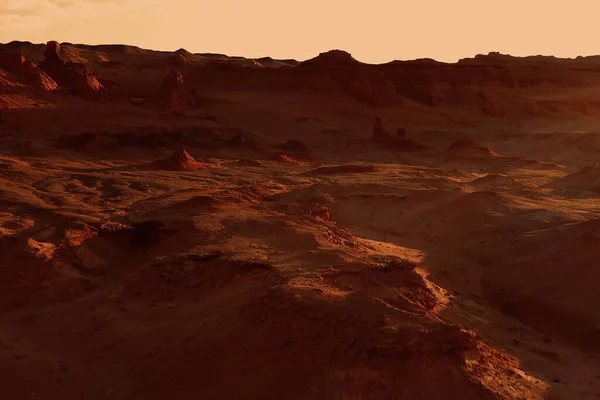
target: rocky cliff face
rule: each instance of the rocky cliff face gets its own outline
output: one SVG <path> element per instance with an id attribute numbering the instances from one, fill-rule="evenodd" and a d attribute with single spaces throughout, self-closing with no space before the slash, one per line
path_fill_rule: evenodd
<path id="1" fill-rule="evenodd" d="M 48 91 L 54 90 L 58 87 L 57 83 L 34 63 L 19 53 L 7 51 L 0 51 L 0 68 L 15 74 L 26 84 L 30 85 L 36 88 Z"/>
<path id="2" fill-rule="evenodd" d="M 156 82 L 162 80 L 171 68 L 177 68 L 185 78 L 186 92 L 220 90 L 253 91 L 267 90 L 337 94 L 346 95 L 369 107 L 388 107 L 411 103 L 433 108 L 470 110 L 489 117 L 528 117 L 538 115 L 600 115 L 600 98 L 590 88 L 600 85 L 600 79 L 595 71 L 600 67 L 599 57 L 582 57 L 574 59 L 562 59 L 541 56 L 520 58 L 494 53 L 480 55 L 451 64 L 426 59 L 410 61 L 396 61 L 379 65 L 362 63 L 343 50 L 334 50 L 323 53 L 312 59 L 299 63 L 293 60 L 274 60 L 268 57 L 255 60 L 216 54 L 194 54 L 181 49 L 175 52 L 159 52 L 128 46 L 94 46 L 51 43 L 42 46 L 18 41 L 1 46 L 11 53 L 22 54 L 29 60 L 39 61 L 40 70 L 47 74 L 34 79 L 40 82 L 35 85 L 50 88 L 55 87 L 46 76 L 62 87 L 93 97 L 119 88 L 126 98 L 140 95 L 151 96 L 156 90 Z M 169 101 L 178 109 L 190 107 L 194 100 L 181 92 Z M 169 77 L 170 83 L 176 86 L 177 77 Z"/>
<path id="3" fill-rule="evenodd" d="M 85 63 L 79 63 L 67 62 L 61 59 L 61 47 L 59 43 L 55 41 L 49 41 L 45 53 L 45 60 L 39 64 L 39 68 L 44 71 L 62 87 L 84 96 L 99 99 L 108 92 L 108 88 L 101 83 L 102 77 L 94 72 Z"/>

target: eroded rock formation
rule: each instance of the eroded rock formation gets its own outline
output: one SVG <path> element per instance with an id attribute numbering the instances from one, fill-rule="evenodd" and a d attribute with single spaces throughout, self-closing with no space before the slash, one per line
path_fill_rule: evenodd
<path id="1" fill-rule="evenodd" d="M 428 147 L 410 138 L 406 138 L 406 130 L 402 128 L 398 128 L 396 137 L 388 134 L 383 125 L 383 123 L 380 117 L 376 117 L 374 122 L 372 138 L 375 143 L 383 144 L 386 149 L 408 152 L 421 151 L 427 149 Z"/>
<path id="2" fill-rule="evenodd" d="M 57 89 L 58 85 L 57 83 L 34 63 L 19 53 L 6 51 L 0 51 L 0 68 L 13 73 L 23 79 L 24 83 L 40 89 L 49 91 Z"/>
<path id="3" fill-rule="evenodd" d="M 47 43 L 47 47 L 44 55 L 45 55 L 46 60 L 50 62 L 60 62 L 60 52 L 61 48 L 60 47 L 60 43 L 56 41 L 50 41 Z"/>
<path id="4" fill-rule="evenodd" d="M 192 157 L 185 149 L 180 149 L 182 150 L 177 151 L 170 157 L 165 159 L 159 160 L 154 163 L 154 166 L 164 170 L 175 171 L 192 171 L 202 169 L 205 167 L 203 165 Z"/>
<path id="5" fill-rule="evenodd" d="M 164 106 L 176 114 L 181 114 L 186 110 L 193 108 L 196 105 L 192 94 L 186 88 L 182 74 L 178 70 L 173 70 L 165 77 L 160 86 L 160 94 L 161 100 L 164 104 Z"/>
<path id="6" fill-rule="evenodd" d="M 59 43 L 55 41 L 51 41 L 47 43 L 45 55 L 45 60 L 39 64 L 39 68 L 43 70 L 63 88 L 88 97 L 98 98 L 108 90 L 101 81 L 103 79 L 84 64 L 67 62 L 60 58 L 61 47 Z"/>

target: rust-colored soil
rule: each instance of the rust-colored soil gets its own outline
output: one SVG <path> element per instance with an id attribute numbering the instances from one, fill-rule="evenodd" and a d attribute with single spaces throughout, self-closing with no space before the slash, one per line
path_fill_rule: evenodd
<path id="1" fill-rule="evenodd" d="M 598 299 L 600 222 L 597 119 L 600 114 L 600 84 L 595 57 L 567 60 L 487 55 L 447 65 L 424 60 L 367 66 L 341 51 L 328 52 L 304 63 L 266 58 L 254 60 L 202 54 L 157 52 L 125 46 L 34 45 L 14 42 L 3 46 L 0 55 L 0 398 L 5 399 L 483 399 L 597 399 L 600 392 L 600 303 Z"/>

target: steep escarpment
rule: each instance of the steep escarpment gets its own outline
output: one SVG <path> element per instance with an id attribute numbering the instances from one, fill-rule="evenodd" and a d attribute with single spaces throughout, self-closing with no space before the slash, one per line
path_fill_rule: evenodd
<path id="1" fill-rule="evenodd" d="M 380 65 L 364 64 L 342 49 L 326 52 L 306 61 L 276 60 L 268 57 L 248 59 L 217 54 L 194 53 L 181 49 L 174 52 L 160 52 L 122 45 L 106 45 L 94 46 L 65 43 L 53 45 L 50 59 L 46 60 L 49 46 L 20 42 L 12 42 L 1 46 L 7 51 L 22 55 L 40 66 L 59 85 L 90 93 L 101 92 L 112 87 L 114 82 L 124 94 L 123 98 L 152 95 L 153 88 L 148 82 L 161 80 L 170 69 L 177 68 L 195 90 L 216 90 L 271 91 L 345 95 L 366 106 L 381 108 L 397 106 L 408 102 L 435 110 L 463 110 L 492 118 L 567 117 L 577 115 L 595 115 L 600 113 L 600 98 L 592 88 L 600 84 L 596 72 L 598 61 L 595 57 L 581 57 L 574 59 L 562 59 L 551 57 L 513 57 L 496 53 L 481 55 L 452 64 L 426 59 L 410 61 L 395 61 Z M 60 67 L 61 63 L 70 63 L 68 68 Z"/>

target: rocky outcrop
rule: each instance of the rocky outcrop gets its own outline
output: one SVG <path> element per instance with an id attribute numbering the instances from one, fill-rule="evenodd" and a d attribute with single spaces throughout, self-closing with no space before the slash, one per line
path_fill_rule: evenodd
<path id="1" fill-rule="evenodd" d="M 168 61 L 169 65 L 184 65 L 189 63 L 188 59 L 184 54 L 180 53 L 174 53 L 168 57 Z"/>
<path id="2" fill-rule="evenodd" d="M 296 60 L 276 60 L 270 57 L 263 57 L 255 60 L 253 60 L 258 62 L 262 67 L 269 68 L 285 68 L 294 67 L 300 64 Z"/>
<path id="3" fill-rule="evenodd" d="M 103 79 L 84 64 L 67 62 L 60 58 L 60 44 L 54 40 L 47 43 L 45 55 L 45 60 L 39 64 L 39 68 L 44 71 L 62 87 L 81 95 L 98 99 L 108 91 L 106 86 L 101 82 Z M 110 85 L 112 90 L 117 87 L 113 85 Z"/>
<path id="4" fill-rule="evenodd" d="M 398 94 L 394 86 L 377 66 L 364 64 L 353 58 L 351 54 L 341 50 L 332 50 L 302 63 L 297 67 L 299 71 L 312 74 L 311 86 L 326 87 L 330 90 L 340 90 L 361 102 L 370 106 L 379 107 L 397 104 L 403 104 L 403 100 Z"/>
<path id="5" fill-rule="evenodd" d="M 34 63 L 19 53 L 6 51 L 0 51 L 0 68 L 13 73 L 22 79 L 24 83 L 43 90 L 50 91 L 55 90 L 59 87 L 57 83 Z"/>
<path id="6" fill-rule="evenodd" d="M 352 55 L 345 51 L 339 50 L 332 50 L 320 54 L 315 58 L 302 62 L 299 66 L 300 68 L 309 69 L 336 69 L 354 67 L 361 63 L 352 57 Z"/>
<path id="7" fill-rule="evenodd" d="M 176 114 L 182 114 L 184 111 L 195 107 L 195 102 L 193 96 L 190 91 L 188 91 L 185 85 L 183 77 L 180 72 L 176 70 L 172 70 L 165 78 L 160 85 L 160 94 L 161 100 L 166 108 L 172 111 Z"/>
<path id="8" fill-rule="evenodd" d="M 56 41 L 50 41 L 47 43 L 47 47 L 44 55 L 47 62 L 52 62 L 56 63 L 60 62 L 60 53 L 61 49 L 60 47 L 60 43 Z"/>
<path id="9" fill-rule="evenodd" d="M 173 154 L 171 157 L 165 159 L 159 160 L 153 163 L 153 167 L 165 170 L 172 171 L 192 171 L 199 170 L 205 168 L 205 167 L 191 156 L 185 149 L 181 149 Z"/>
<path id="10" fill-rule="evenodd" d="M 381 145 L 387 149 L 405 152 L 413 152 L 426 150 L 428 147 L 410 138 L 406 138 L 406 130 L 403 128 L 398 128 L 396 137 L 388 134 L 383 125 L 382 119 L 376 116 L 374 123 L 372 137 L 373 141 Z"/>

